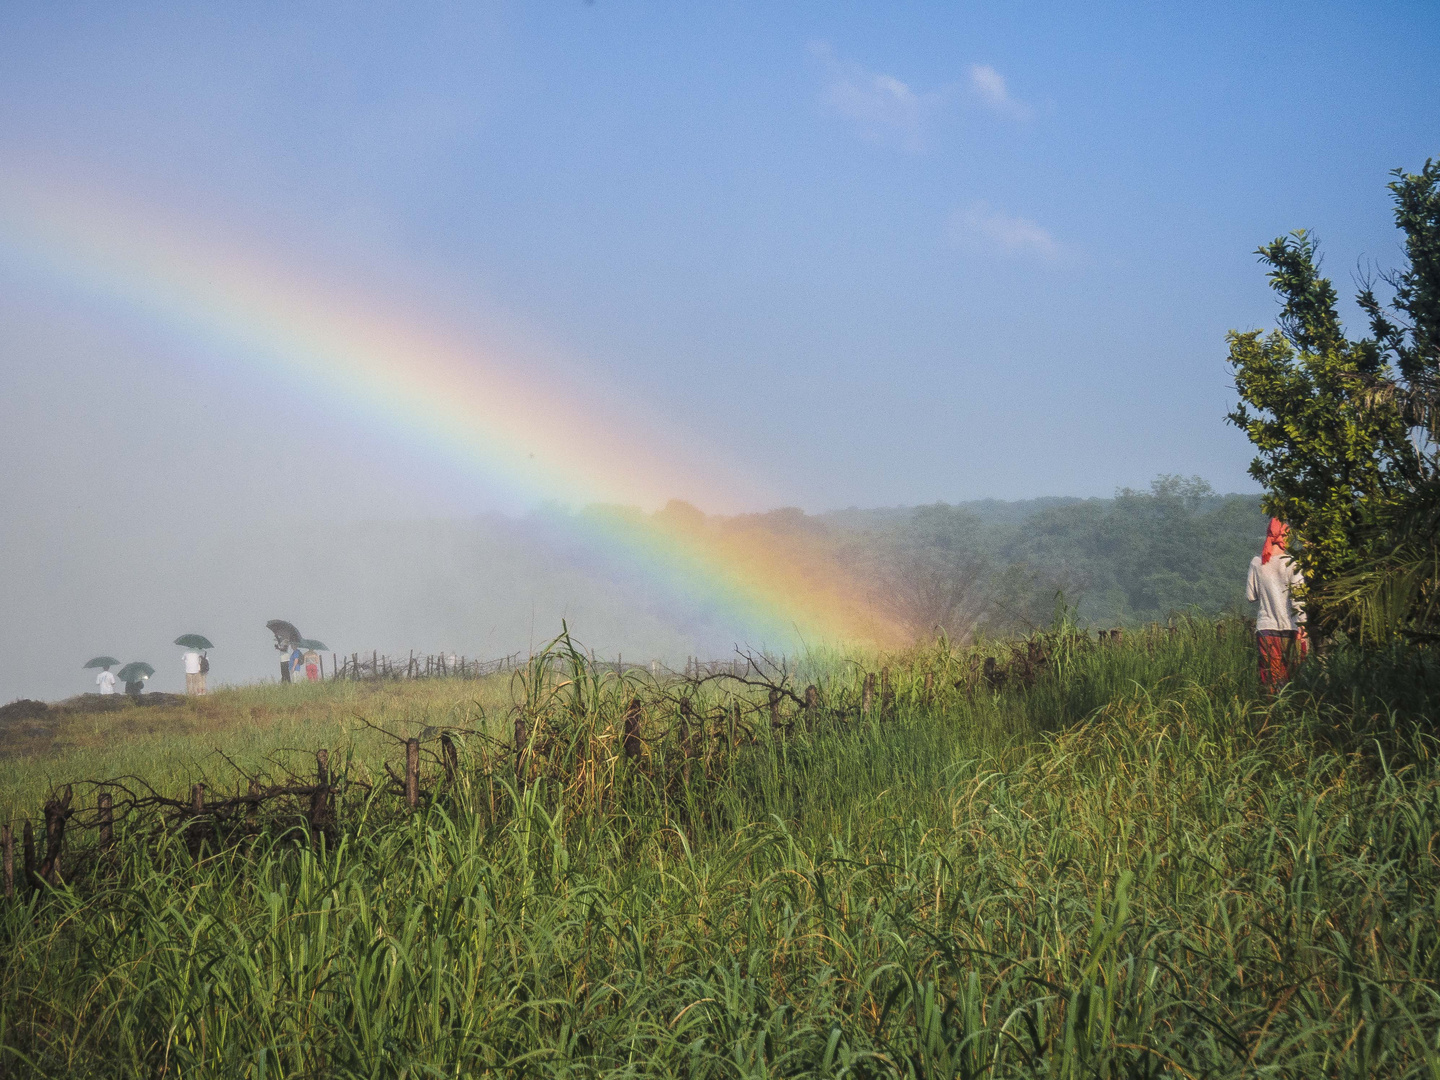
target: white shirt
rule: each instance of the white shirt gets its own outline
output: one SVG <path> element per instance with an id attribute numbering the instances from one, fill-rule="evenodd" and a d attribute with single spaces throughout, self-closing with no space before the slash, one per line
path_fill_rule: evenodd
<path id="1" fill-rule="evenodd" d="M 192 651 L 188 651 L 183 656 L 185 673 L 188 675 L 196 675 L 200 674 L 200 656 L 198 652 Z"/>
<path id="2" fill-rule="evenodd" d="M 1246 593 L 1248 601 L 1260 603 L 1255 624 L 1257 631 L 1269 630 L 1288 631 L 1302 627 L 1306 619 L 1303 607 L 1292 598 L 1292 588 L 1304 584 L 1302 576 L 1285 553 L 1275 552 L 1268 563 L 1262 564 L 1260 556 L 1253 557 L 1250 566 Z"/>
<path id="3" fill-rule="evenodd" d="M 115 694 L 116 676 L 108 670 L 103 670 L 96 677 L 96 682 L 99 687 L 99 693 L 103 695 Z"/>

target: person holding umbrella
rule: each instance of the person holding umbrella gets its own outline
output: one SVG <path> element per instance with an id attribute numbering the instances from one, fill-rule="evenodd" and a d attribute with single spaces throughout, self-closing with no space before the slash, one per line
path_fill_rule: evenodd
<path id="1" fill-rule="evenodd" d="M 118 678 L 125 683 L 125 693 L 133 697 L 139 697 L 143 691 L 144 684 L 154 673 L 153 667 L 144 661 L 134 661 L 121 668 L 118 674 Z"/>
<path id="2" fill-rule="evenodd" d="M 297 649 L 303 649 L 303 660 L 307 681 L 316 681 L 321 677 L 319 649 L 323 651 L 326 647 L 323 642 L 313 639 L 301 639 L 297 644 Z"/>
<path id="3" fill-rule="evenodd" d="M 203 696 L 206 692 L 205 680 L 209 665 L 206 651 L 214 646 L 204 635 L 194 634 L 186 634 L 175 639 L 175 644 L 187 650 L 183 655 L 187 695 Z"/>
<path id="4" fill-rule="evenodd" d="M 102 695 L 114 695 L 117 678 L 109 669 L 120 662 L 116 659 L 108 656 L 98 656 L 89 661 L 84 667 L 88 669 L 93 668 L 101 668 L 95 679 L 98 689 L 98 693 Z"/>
<path id="5" fill-rule="evenodd" d="M 270 620 L 265 625 L 273 634 L 275 647 L 282 655 L 289 654 L 281 663 L 281 682 L 286 683 L 292 682 L 292 675 L 304 657 L 296 645 L 302 639 L 299 631 L 293 624 L 283 620 Z"/>

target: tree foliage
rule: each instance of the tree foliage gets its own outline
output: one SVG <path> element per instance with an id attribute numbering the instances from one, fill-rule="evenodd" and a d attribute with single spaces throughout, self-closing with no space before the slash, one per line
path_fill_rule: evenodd
<path id="1" fill-rule="evenodd" d="M 1426 641 L 1440 640 L 1440 470 L 1440 161 L 1428 161 L 1419 175 L 1396 170 L 1391 185 L 1397 226 L 1405 235 L 1406 265 L 1382 278 L 1393 291 L 1389 308 L 1378 300 L 1369 284 L 1357 299 L 1369 317 L 1374 341 L 1397 374 L 1380 374 L 1367 381 L 1368 398 L 1376 410 L 1398 413 L 1416 446 L 1405 497 L 1379 524 L 1375 536 L 1377 553 L 1355 571 L 1338 579 L 1330 588 L 1331 597 L 1351 610 L 1362 637 L 1383 642 L 1398 632 Z"/>
<path id="2" fill-rule="evenodd" d="M 1244 431 L 1259 451 L 1249 471 L 1266 488 L 1265 510 L 1290 523 L 1299 542 L 1295 556 L 1309 584 L 1310 622 L 1324 632 L 1340 629 L 1374 635 L 1379 626 L 1395 629 L 1428 620 L 1427 601 L 1433 609 L 1434 577 L 1422 568 L 1433 551 L 1436 495 L 1435 392 L 1440 324 L 1440 163 L 1428 162 L 1420 175 L 1395 173 L 1396 224 L 1406 236 L 1406 266 L 1382 279 L 1394 290 L 1389 305 L 1380 302 L 1369 283 L 1356 298 L 1372 324 L 1370 336 L 1351 341 L 1341 324 L 1334 285 L 1322 276 L 1315 237 L 1302 229 L 1258 250 L 1282 303 L 1278 332 L 1231 332 L 1229 357 L 1241 401 L 1228 418 Z"/>
<path id="3" fill-rule="evenodd" d="M 1105 627 L 1164 620 L 1176 611 L 1213 615 L 1243 607 L 1246 564 L 1259 549 L 1266 525 L 1257 496 L 1219 495 L 1200 477 L 1160 476 L 1145 490 L 1122 489 L 1113 499 L 1045 499 L 1011 503 L 992 502 L 837 512 L 820 518 L 849 561 L 872 583 L 877 602 L 918 638 L 926 638 L 942 627 L 952 641 L 963 641 L 978 633 L 1004 635 L 1051 624 L 1062 601 L 1084 622 Z"/>
<path id="4" fill-rule="evenodd" d="M 1083 619 L 1101 626 L 1163 620 L 1176 611 L 1215 614 L 1242 606 L 1246 567 L 1264 535 L 1265 519 L 1254 496 L 1218 495 L 1201 477 L 1157 476 L 1147 490 L 1121 489 L 1112 500 L 1090 500 L 1042 509 L 1000 543 L 998 561 L 1012 568 L 1022 567 L 1033 580 L 1027 621 L 1038 622 L 1053 610 L 1056 587 L 1062 588 Z M 996 591 L 996 618 L 1025 610 L 1025 591 L 1018 595 L 1008 586 Z M 1049 592 L 1042 592 L 1040 584 L 1050 582 Z M 1022 579 L 1013 568 L 1011 580 Z"/>
<path id="5" fill-rule="evenodd" d="M 872 561 L 872 578 L 879 603 L 920 639 L 942 629 L 952 640 L 966 641 L 984 617 L 991 603 L 987 588 L 992 567 L 981 541 L 982 524 L 977 516 L 961 508 L 938 504 L 916 508 L 905 528 L 898 530 Z"/>

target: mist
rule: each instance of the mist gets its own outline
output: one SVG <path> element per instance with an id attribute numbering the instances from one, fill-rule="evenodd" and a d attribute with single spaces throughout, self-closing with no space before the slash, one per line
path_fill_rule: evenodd
<path id="1" fill-rule="evenodd" d="M 182 650 L 170 643 L 182 633 L 202 633 L 216 644 L 210 655 L 212 685 L 276 679 L 279 660 L 265 621 L 286 618 L 339 654 L 450 653 L 486 659 L 527 651 L 558 633 L 565 619 L 576 638 L 614 655 L 669 661 L 721 641 L 705 626 L 677 626 L 645 607 L 644 598 L 607 589 L 605 579 L 566 566 L 533 523 L 495 515 L 462 521 L 292 520 L 183 531 L 166 522 L 139 529 L 134 522 L 102 531 L 8 533 L 1 586 L 7 599 L 0 700 L 23 696 L 50 699 L 93 690 L 93 674 L 79 667 L 97 653 L 150 662 L 157 670 L 146 689 L 177 692 L 183 689 Z"/>
<path id="2" fill-rule="evenodd" d="M 450 652 L 489 659 L 524 650 L 557 634 L 564 619 L 580 640 L 606 652 L 667 661 L 698 652 L 728 652 L 735 640 L 715 626 L 681 617 L 632 582 L 620 590 L 595 564 L 577 565 L 575 546 L 533 514 L 506 499 L 442 457 L 321 411 L 282 382 L 233 384 L 225 368 L 198 367 L 186 346 L 108 311 L 67 315 L 28 282 L 0 277 L 0 354 L 8 380 L 0 431 L 0 702 L 23 696 L 51 700 L 95 689 L 83 662 L 100 653 L 153 664 L 152 690 L 175 691 L 184 686 L 177 636 L 194 631 L 212 639 L 212 685 L 277 678 L 279 660 L 264 622 L 284 618 L 338 652 Z"/>

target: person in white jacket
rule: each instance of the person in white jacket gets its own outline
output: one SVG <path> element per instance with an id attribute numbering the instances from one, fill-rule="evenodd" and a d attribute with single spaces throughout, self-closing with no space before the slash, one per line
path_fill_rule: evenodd
<path id="1" fill-rule="evenodd" d="M 1303 605 L 1294 598 L 1293 589 L 1303 584 L 1303 578 L 1286 552 L 1289 527 L 1277 519 L 1271 518 L 1262 552 L 1250 562 L 1246 599 L 1259 605 L 1256 620 L 1256 636 L 1259 655 L 1259 672 L 1262 685 L 1271 692 L 1288 681 L 1294 668 L 1308 652 Z"/>
<path id="2" fill-rule="evenodd" d="M 202 695 L 206 694 L 204 667 L 202 652 L 192 649 L 186 651 L 183 655 L 183 660 L 187 695 Z"/>

